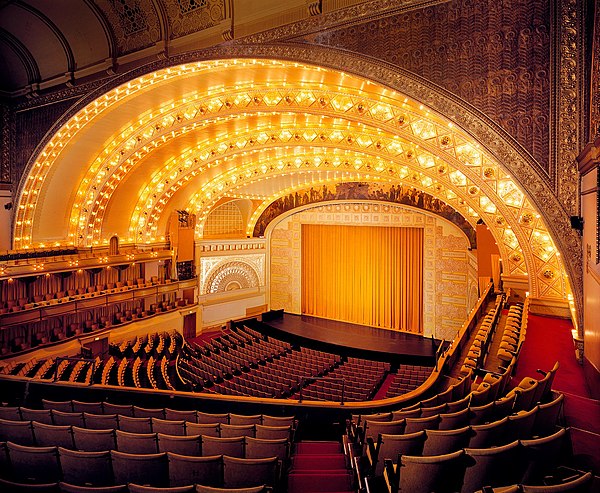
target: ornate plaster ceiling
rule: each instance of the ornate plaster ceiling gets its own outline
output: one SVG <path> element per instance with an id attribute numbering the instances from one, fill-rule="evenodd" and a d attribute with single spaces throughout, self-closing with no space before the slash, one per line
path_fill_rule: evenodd
<path id="1" fill-rule="evenodd" d="M 262 211 L 277 197 L 302 187 L 349 181 L 374 181 L 405 184 L 424 191 L 457 209 L 473 226 L 480 218 L 490 227 L 502 255 L 504 274 L 529 281 L 532 296 L 565 300 L 570 294 L 569 282 L 558 250 L 539 210 L 501 161 L 452 121 L 404 94 L 359 76 L 305 63 L 260 58 L 204 60 L 156 70 L 105 92 L 73 115 L 49 140 L 22 181 L 14 231 L 15 247 L 24 248 L 47 244 L 87 246 L 105 245 L 115 233 L 125 242 L 148 245 L 164 242 L 169 215 L 178 208 L 198 214 L 196 237 L 201 238 L 206 217 L 214 207 L 234 198 L 249 198 L 259 202 L 246 227 L 249 233 Z"/>

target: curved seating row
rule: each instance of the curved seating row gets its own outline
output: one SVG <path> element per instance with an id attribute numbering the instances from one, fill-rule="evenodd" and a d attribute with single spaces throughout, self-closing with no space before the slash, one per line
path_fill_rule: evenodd
<path id="1" fill-rule="evenodd" d="M 485 448 L 476 448 L 468 447 L 444 454 L 428 456 L 411 453 L 399 455 L 397 461 L 386 460 L 383 474 L 390 493 L 410 491 L 411 493 L 450 492 L 472 493 L 485 487 L 495 487 L 510 486 L 514 484 L 542 485 L 546 477 L 554 472 L 560 464 L 564 449 L 569 446 L 568 429 L 560 429 L 549 437 L 532 440 L 516 440 L 500 446 Z"/>
<path id="2" fill-rule="evenodd" d="M 154 418 L 130 418 L 122 417 L 114 422 L 102 423 L 103 427 L 92 427 L 86 428 L 75 425 L 55 425 L 42 423 L 35 421 L 15 421 L 0 419 L 0 441 L 7 441 L 30 446 L 45 446 L 60 445 L 64 447 L 82 450 L 103 450 L 114 449 L 131 452 L 134 447 L 136 453 L 141 453 L 142 449 L 157 451 L 159 434 L 168 437 L 195 437 L 200 444 L 199 437 L 221 438 L 225 444 L 225 439 L 250 437 L 262 440 L 293 440 L 293 429 L 289 426 L 267 426 L 251 424 L 245 425 L 232 425 L 219 423 L 201 424 L 181 421 L 158 420 Z M 180 442 L 191 442 L 191 438 Z"/>
<path id="3" fill-rule="evenodd" d="M 250 415 L 231 413 L 208 413 L 196 410 L 179 410 L 167 408 L 145 408 L 130 404 L 117 404 L 106 402 L 87 402 L 75 400 L 63 401 L 54 401 L 42 399 L 43 409 L 34 409 L 21 406 L 0 406 L 0 419 L 13 420 L 38 421 L 46 424 L 61 425 L 65 424 L 86 427 L 91 423 L 98 423 L 100 427 L 109 428 L 113 427 L 104 425 L 115 422 L 130 421 L 137 418 L 142 419 L 152 419 L 160 421 L 184 421 L 203 424 L 220 423 L 231 425 L 244 425 L 287 426 L 296 427 L 297 422 L 294 416 L 273 416 L 265 414 L 258 414 Z"/>
<path id="4" fill-rule="evenodd" d="M 145 454 L 126 453 L 114 450 L 95 452 L 82 452 L 55 446 L 47 447 L 29 447 L 6 442 L 1 453 L 5 479 L 21 483 L 46 484 L 64 481 L 70 484 L 82 486 L 111 486 L 132 483 L 157 487 L 177 487 L 191 485 L 196 483 L 214 487 L 239 488 L 267 485 L 275 488 L 279 486 L 281 474 L 281 463 L 276 456 L 264 458 L 242 458 L 225 455 L 189 456 L 168 452 Z"/>
<path id="5" fill-rule="evenodd" d="M 0 489 L 16 493 L 164 493 L 167 491 L 171 493 L 272 493 L 274 489 L 269 486 L 265 485 L 243 488 L 227 488 L 213 487 L 197 484 L 188 485 L 179 487 L 166 488 L 147 486 L 131 483 L 113 486 L 95 487 L 79 486 L 64 482 L 30 485 L 7 480 L 0 478 Z"/>

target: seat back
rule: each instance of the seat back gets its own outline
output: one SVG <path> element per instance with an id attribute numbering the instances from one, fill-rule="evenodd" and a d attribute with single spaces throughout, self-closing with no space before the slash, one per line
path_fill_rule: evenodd
<path id="1" fill-rule="evenodd" d="M 0 419 L 5 420 L 18 421 L 22 420 L 19 407 L 9 406 L 0 406 Z"/>
<path id="2" fill-rule="evenodd" d="M 440 420 L 438 428 L 440 430 L 448 430 L 460 428 L 469 425 L 471 414 L 469 407 L 450 413 L 444 413 L 440 414 Z"/>
<path id="3" fill-rule="evenodd" d="M 286 438 L 278 439 L 263 439 L 248 437 L 245 438 L 245 458 L 260 458 L 277 457 L 281 463 L 285 463 L 289 459 L 290 451 L 290 443 Z"/>
<path id="4" fill-rule="evenodd" d="M 478 425 L 486 423 L 493 421 L 494 402 L 490 402 L 479 406 L 470 406 L 470 425 Z"/>
<path id="5" fill-rule="evenodd" d="M 99 415 L 104 413 L 103 402 L 85 402 L 76 400 L 72 400 L 73 412 L 81 412 L 95 414 Z M 107 414 L 111 414 L 108 411 Z"/>
<path id="6" fill-rule="evenodd" d="M 129 404 L 117 404 L 105 402 L 103 404 L 104 414 L 115 414 L 125 416 L 132 417 L 134 416 L 133 405 Z"/>
<path id="7" fill-rule="evenodd" d="M 447 404 L 446 412 L 451 413 L 459 411 L 469 407 L 471 398 L 470 394 L 460 399 L 452 401 Z"/>
<path id="8" fill-rule="evenodd" d="M 167 453 L 169 464 L 169 478 L 170 486 L 183 486 L 193 484 L 200 484 L 210 486 L 223 486 L 223 459 L 221 455 L 196 457 L 181 455 L 169 452 Z"/>
<path id="9" fill-rule="evenodd" d="M 243 458 L 245 455 L 244 447 L 245 441 L 244 437 L 226 438 L 219 438 L 202 435 L 202 456 L 226 455 L 233 457 Z"/>
<path id="10" fill-rule="evenodd" d="M 376 456 L 372 457 L 369 449 L 367 449 L 367 455 L 372 472 L 376 477 L 383 476 L 384 460 L 389 459 L 395 460 L 399 455 L 422 455 L 425 441 L 427 438 L 426 432 L 422 430 L 414 433 L 398 435 L 383 434 L 379 436 L 376 451 Z"/>
<path id="11" fill-rule="evenodd" d="M 158 442 L 156 433 L 132 433 L 116 430 L 116 437 L 117 449 L 118 451 L 133 454 L 154 454 L 158 453 Z"/>
<path id="12" fill-rule="evenodd" d="M 100 430 L 92 429 L 88 429 L 76 427 L 72 427 L 74 445 L 75 449 L 79 450 L 92 452 L 97 451 L 103 451 L 116 449 L 116 443 L 115 430 L 111 429 Z"/>
<path id="13" fill-rule="evenodd" d="M 170 420 L 181 420 L 188 421 L 193 423 L 197 423 L 197 411 L 193 410 L 184 411 L 169 409 L 171 408 L 165 408 L 165 419 Z"/>
<path id="14" fill-rule="evenodd" d="M 156 433 L 160 433 L 172 435 L 176 435 L 183 436 L 186 434 L 185 425 L 185 421 L 181 420 L 166 420 L 154 417 L 151 418 L 152 431 Z"/>
<path id="15" fill-rule="evenodd" d="M 536 406 L 529 411 L 520 411 L 508 417 L 509 421 L 505 440 L 508 441 L 531 438 L 534 424 L 538 410 L 538 406 Z"/>
<path id="16" fill-rule="evenodd" d="M 176 487 L 171 487 L 167 489 L 163 488 L 158 488 L 147 486 L 139 485 L 130 483 L 126 486 L 128 486 L 128 493 L 166 493 L 164 492 L 173 493 L 196 493 L 195 485 L 191 485 Z"/>
<path id="17" fill-rule="evenodd" d="M 425 441 L 422 454 L 425 456 L 434 455 L 444 455 L 464 448 L 468 446 L 471 437 L 473 433 L 469 425 L 465 427 L 451 430 L 427 430 L 427 440 Z"/>
<path id="18" fill-rule="evenodd" d="M 31 446 L 35 445 L 35 441 L 33 433 L 32 421 L 21 421 L 0 419 L 0 442 L 5 442 L 9 441 L 17 444 Z"/>
<path id="19" fill-rule="evenodd" d="M 421 418 L 407 418 L 406 423 L 405 434 L 413 433 L 418 431 L 425 430 L 438 429 L 440 418 L 439 414 L 435 415 Z"/>
<path id="20" fill-rule="evenodd" d="M 166 453 L 148 454 L 131 454 L 112 450 L 114 451 L 110 451 L 115 482 L 118 484 L 126 484 L 130 482 L 143 485 L 148 485 L 158 487 L 167 487 L 169 482 L 168 463 Z"/>
<path id="21" fill-rule="evenodd" d="M 65 401 L 54 401 L 46 399 L 41 399 L 43 409 L 57 410 L 64 412 L 73 412 L 73 406 L 71 400 Z"/>
<path id="22" fill-rule="evenodd" d="M 47 409 L 40 410 L 38 409 L 32 409 L 24 407 L 20 407 L 21 419 L 24 421 L 36 421 L 40 423 L 50 424 L 50 425 L 54 424 L 52 418 L 52 414 L 51 410 Z"/>
<path id="23" fill-rule="evenodd" d="M 292 429 L 290 425 L 284 426 L 277 426 L 259 425 L 255 425 L 255 434 L 256 438 L 267 439 L 282 439 L 284 438 L 290 440 L 292 439 Z"/>
<path id="24" fill-rule="evenodd" d="M 495 446 L 503 441 L 508 424 L 508 416 L 502 419 L 491 423 L 471 426 L 471 428 L 474 433 L 469 443 L 469 447 L 474 448 L 483 448 Z"/>
<path id="25" fill-rule="evenodd" d="M 242 415 L 231 413 L 229 415 L 229 424 L 234 425 L 251 425 L 262 424 L 262 415 L 258 414 L 259 415 Z"/>
<path id="26" fill-rule="evenodd" d="M 85 423 L 85 428 L 90 429 L 97 429 L 101 430 L 112 429 L 118 429 L 119 425 L 118 416 L 115 414 L 97 414 L 84 412 L 83 414 Z"/>
<path id="27" fill-rule="evenodd" d="M 165 419 L 165 409 L 161 408 L 145 408 L 133 405 L 133 415 L 136 417 L 147 417 L 154 418 Z"/>
<path id="28" fill-rule="evenodd" d="M 241 437 L 246 436 L 255 437 L 256 432 L 254 424 L 236 425 L 220 424 L 220 435 L 222 438 Z"/>
<path id="29" fill-rule="evenodd" d="M 74 447 L 72 427 L 67 425 L 49 425 L 33 421 L 32 424 L 36 446 L 59 446 L 73 449 Z"/>
<path id="30" fill-rule="evenodd" d="M 145 417 L 139 418 L 131 417 L 124 415 L 118 415 L 119 426 L 119 430 L 132 433 L 152 433 L 152 423 L 151 425 L 152 418 Z"/>
<path id="31" fill-rule="evenodd" d="M 114 481 L 111 464 L 110 451 L 88 452 L 71 450 L 59 447 L 58 451 L 61 465 L 63 480 L 68 483 L 76 485 L 95 486 L 107 486 L 112 485 Z"/>
<path id="32" fill-rule="evenodd" d="M 276 485 L 278 476 L 278 462 L 277 457 L 252 459 L 245 459 L 227 456 L 223 456 L 224 472 L 224 486 L 227 488 L 239 488 L 266 485 L 273 487 Z"/>
<path id="33" fill-rule="evenodd" d="M 524 449 L 526 468 L 522 480 L 522 484 L 541 484 L 545 476 L 555 469 L 562 457 L 571 455 L 562 453 L 570 442 L 570 430 L 562 428 L 551 435 L 529 440 L 522 440 L 521 443 Z"/>
<path id="34" fill-rule="evenodd" d="M 220 429 L 221 423 L 217 423 L 207 424 L 185 421 L 186 435 L 202 435 L 214 437 L 220 437 Z"/>
<path id="35" fill-rule="evenodd" d="M 201 440 L 200 435 L 181 436 L 158 433 L 157 435 L 158 439 L 158 452 L 170 452 L 182 455 L 193 456 L 201 456 Z"/>
<path id="36" fill-rule="evenodd" d="M 54 425 L 70 425 L 82 427 L 85 427 L 85 423 L 84 416 L 82 412 L 65 412 L 57 410 L 52 410 L 52 417 Z"/>
<path id="37" fill-rule="evenodd" d="M 556 426 L 559 422 L 559 419 L 563 404 L 564 398 L 564 394 L 557 394 L 557 397 L 550 402 L 539 405 L 533 428 L 533 436 L 545 436 L 550 434 L 554 431 Z"/>
<path id="38" fill-rule="evenodd" d="M 275 427 L 288 426 L 294 428 L 296 424 L 295 416 L 287 416 L 279 417 L 267 415 L 263 414 L 261 424 L 265 426 L 271 426 Z"/>
<path id="39" fill-rule="evenodd" d="M 420 493 L 429 493 L 433 491 L 437 493 L 447 493 L 459 491 L 465 467 L 464 462 L 464 451 L 461 450 L 450 454 L 426 457 L 405 455 L 399 458 L 399 490 L 403 492 Z"/>
<path id="40" fill-rule="evenodd" d="M 465 449 L 468 461 L 464 476 L 463 485 L 460 493 L 471 493 L 485 486 L 490 486 L 494 487 L 519 483 L 523 472 L 522 465 L 522 449 L 517 440 L 508 444 L 500 446 L 480 449 L 468 448 Z"/>
<path id="41" fill-rule="evenodd" d="M 364 420 L 364 438 L 370 437 L 376 440 L 379 434 L 403 434 L 406 427 L 406 422 L 404 419 L 389 421 L 378 421 Z"/>
<path id="42" fill-rule="evenodd" d="M 208 413 L 197 411 L 196 415 L 196 419 L 197 423 L 201 424 L 205 424 L 220 423 L 229 424 L 229 414 L 225 413 L 217 414 Z"/>
<path id="43" fill-rule="evenodd" d="M 11 442 L 7 442 L 8 453 L 11 466 L 11 477 L 17 481 L 36 483 L 48 483 L 60 481 L 61 472 L 57 447 L 35 447 L 19 445 Z"/>

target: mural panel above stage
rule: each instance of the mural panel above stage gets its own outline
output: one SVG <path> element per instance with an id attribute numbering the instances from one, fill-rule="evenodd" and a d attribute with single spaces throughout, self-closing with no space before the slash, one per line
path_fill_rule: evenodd
<path id="1" fill-rule="evenodd" d="M 401 184 L 395 185 L 375 183 L 353 182 L 334 184 L 325 184 L 321 187 L 297 190 L 273 201 L 263 212 L 255 224 L 253 236 L 263 236 L 267 226 L 270 222 L 281 214 L 298 207 L 313 203 L 338 200 L 372 200 L 390 202 L 418 208 L 438 215 L 450 221 L 463 231 L 469 241 L 471 249 L 476 249 L 476 232 L 472 225 L 456 210 L 442 201 L 426 193 L 415 188 Z"/>

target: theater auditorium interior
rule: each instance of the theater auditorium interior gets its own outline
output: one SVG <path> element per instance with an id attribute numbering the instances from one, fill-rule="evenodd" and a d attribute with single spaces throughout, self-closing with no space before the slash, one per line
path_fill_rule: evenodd
<path id="1" fill-rule="evenodd" d="M 588 0 L 0 0 L 0 490 L 8 492 L 389 493 L 600 492 L 600 4 Z"/>

